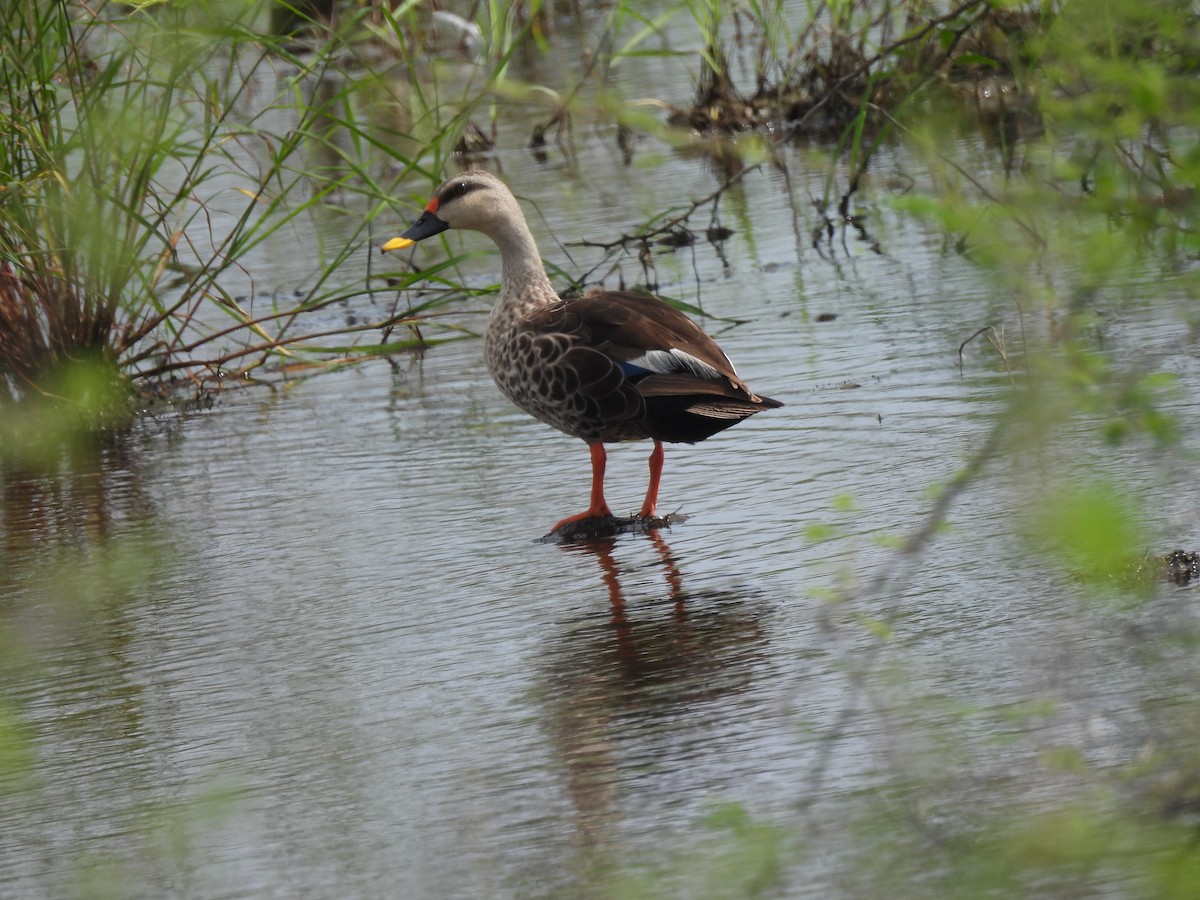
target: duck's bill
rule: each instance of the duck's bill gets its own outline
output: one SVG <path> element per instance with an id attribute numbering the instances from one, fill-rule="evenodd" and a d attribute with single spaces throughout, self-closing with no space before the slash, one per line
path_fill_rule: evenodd
<path id="1" fill-rule="evenodd" d="M 386 252 L 406 248 L 417 242 L 442 232 L 449 228 L 448 224 L 433 213 L 426 210 L 414 224 L 399 237 L 390 240 L 382 246 L 381 251 Z"/>

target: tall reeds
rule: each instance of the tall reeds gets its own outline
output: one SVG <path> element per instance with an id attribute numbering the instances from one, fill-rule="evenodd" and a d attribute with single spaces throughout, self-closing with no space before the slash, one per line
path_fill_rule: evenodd
<path id="1" fill-rule="evenodd" d="M 218 271 L 233 260 L 228 253 L 215 253 L 186 268 L 180 261 L 179 244 L 189 224 L 204 211 L 197 205 L 197 190 L 213 176 L 226 132 L 228 110 L 238 97 L 226 95 L 205 68 L 213 58 L 212 45 L 196 30 L 164 26 L 136 13 L 120 23 L 105 22 L 62 0 L 5 5 L 0 24 L 12 52 L 0 58 L 0 105 L 5 121 L 0 149 L 4 186 L 0 210 L 0 396 L 12 400 L 39 392 L 53 369 L 85 356 L 119 367 L 138 359 L 145 339 L 164 347 L 179 324 L 176 314 L 212 285 Z M 176 277 L 182 289 L 173 303 L 163 300 L 167 279 Z M 209 105 L 198 123 L 191 113 L 204 102 Z M 150 337 L 163 328 L 168 338 Z"/>
<path id="2" fill-rule="evenodd" d="M 4 5 L 0 25 L 7 49 L 0 57 L 0 358 L 0 402 L 43 395 L 55 369 L 86 357 L 145 385 L 184 372 L 238 371 L 313 335 L 299 330 L 299 315 L 347 296 L 348 286 L 329 284 L 339 264 L 362 242 L 354 233 L 317 263 L 308 292 L 291 305 L 253 314 L 223 284 L 255 248 L 322 204 L 347 181 L 365 174 L 360 166 L 338 176 L 313 174 L 306 155 L 315 147 L 339 147 L 330 131 L 346 124 L 347 93 L 314 91 L 332 58 L 332 42 L 296 57 L 283 42 L 253 31 L 250 12 L 229 16 L 229 6 L 189 5 L 183 8 L 106 6 L 100 12 L 63 0 Z M 293 126 L 281 134 L 263 127 L 253 109 L 286 107 Z M 284 93 L 266 101 L 252 95 L 272 67 L 293 69 L 299 74 L 276 78 Z"/>

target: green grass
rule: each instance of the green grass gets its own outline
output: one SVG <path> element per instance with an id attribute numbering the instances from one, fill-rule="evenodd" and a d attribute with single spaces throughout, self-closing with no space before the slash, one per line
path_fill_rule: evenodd
<path id="1" fill-rule="evenodd" d="M 0 24 L 11 51 L 0 58 L 0 104 L 5 124 L 0 143 L 0 399 L 10 404 L 44 394 L 60 368 L 84 359 L 101 362 L 137 387 L 153 388 L 181 372 L 194 377 L 235 373 L 322 350 L 322 340 L 336 336 L 339 349 L 367 328 L 308 330 L 305 315 L 366 292 L 361 275 L 347 276 L 345 262 L 365 243 L 369 222 L 386 207 L 393 185 L 380 183 L 369 166 L 408 135 L 366 129 L 355 108 L 380 83 L 374 78 L 320 92 L 343 39 L 327 33 L 311 53 L 293 54 L 287 43 L 260 32 L 261 21 L 239 5 L 107 6 L 102 13 L 61 1 L 6 5 Z M 252 314 L 225 285 L 251 255 L 311 214 L 351 215 L 331 198 L 348 188 L 372 201 L 339 245 L 323 247 L 305 294 L 295 302 Z M 270 71 L 286 67 L 298 70 L 267 103 L 248 92 L 271 82 Z M 435 130 L 417 147 L 442 146 L 459 121 L 437 122 L 440 108 L 429 107 Z M 338 160 L 338 174 L 313 167 L 316 148 Z M 405 312 L 373 324 L 376 333 L 393 329 L 409 317 Z M 265 125 L 282 114 L 292 124 L 282 133 Z M 392 338 L 386 347 L 396 351 L 417 342 Z M 388 14 L 388 24 L 401 36 L 402 18 Z M 259 164 L 247 166 L 246 144 Z M 418 164 L 400 158 L 405 172 Z"/>

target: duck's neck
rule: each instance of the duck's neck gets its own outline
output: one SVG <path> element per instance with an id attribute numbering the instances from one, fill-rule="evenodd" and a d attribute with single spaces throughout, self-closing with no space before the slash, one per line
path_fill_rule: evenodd
<path id="1" fill-rule="evenodd" d="M 533 237 L 526 224 L 521 220 L 520 226 L 494 239 L 501 253 L 501 287 L 498 305 L 511 312 L 537 307 L 556 301 L 558 297 L 546 273 Z"/>

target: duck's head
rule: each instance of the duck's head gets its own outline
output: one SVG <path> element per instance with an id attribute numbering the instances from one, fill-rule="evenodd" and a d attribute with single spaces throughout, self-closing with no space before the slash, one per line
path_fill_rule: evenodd
<path id="1" fill-rule="evenodd" d="M 499 178 L 483 170 L 472 170 L 447 180 L 440 185 L 416 222 L 399 237 L 390 240 L 381 247 L 383 252 L 401 249 L 451 228 L 477 230 L 499 241 L 508 232 L 524 222 L 523 214 L 513 195 Z"/>

